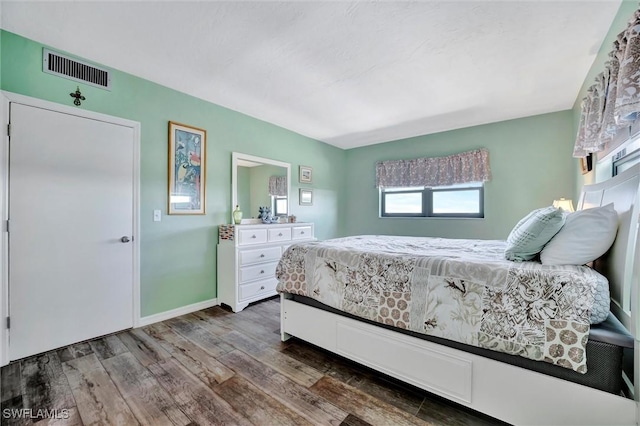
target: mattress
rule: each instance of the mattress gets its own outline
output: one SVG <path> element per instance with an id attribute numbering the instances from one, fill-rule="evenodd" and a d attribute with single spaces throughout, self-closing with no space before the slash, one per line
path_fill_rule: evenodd
<path id="1" fill-rule="evenodd" d="M 292 245 L 283 255 L 276 271 L 278 291 L 309 297 L 327 306 L 367 320 L 463 344 L 544 362 L 583 373 L 588 369 L 586 348 L 596 293 L 607 284 L 606 279 L 591 268 L 580 266 L 549 266 L 534 262 L 511 262 L 504 259 L 504 242 L 496 241 L 384 236 L 361 236 Z"/>

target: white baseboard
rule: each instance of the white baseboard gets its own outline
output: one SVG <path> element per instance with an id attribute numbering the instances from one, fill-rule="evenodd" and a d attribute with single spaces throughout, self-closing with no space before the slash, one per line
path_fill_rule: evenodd
<path id="1" fill-rule="evenodd" d="M 135 328 L 141 327 L 176 317 L 194 312 L 211 307 L 219 305 L 217 298 L 214 298 L 170 310 L 163 312 L 143 317 L 140 318 L 138 322 L 134 327 Z"/>

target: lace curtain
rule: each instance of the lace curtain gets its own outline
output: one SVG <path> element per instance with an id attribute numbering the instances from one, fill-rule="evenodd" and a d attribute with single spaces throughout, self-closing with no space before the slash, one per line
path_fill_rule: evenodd
<path id="1" fill-rule="evenodd" d="M 271 176 L 269 179 L 269 196 L 288 196 L 287 185 L 287 180 L 286 176 Z"/>
<path id="2" fill-rule="evenodd" d="M 376 164 L 376 187 L 390 188 L 399 187 L 432 187 L 474 182 L 483 182 L 491 180 L 491 174 L 489 162 L 489 154 L 486 148 L 443 157 L 421 158 L 406 160 L 399 160 L 381 161 Z"/>
<path id="3" fill-rule="evenodd" d="M 591 153 L 604 150 L 606 145 L 613 140 L 619 130 L 632 125 L 640 111 L 640 10 L 636 10 L 626 30 L 619 34 L 613 45 L 613 49 L 609 54 L 609 59 L 605 65 L 605 70 L 596 77 L 595 82 L 588 90 L 586 95 L 581 104 L 581 113 L 573 156 L 578 157 L 584 157 Z"/>

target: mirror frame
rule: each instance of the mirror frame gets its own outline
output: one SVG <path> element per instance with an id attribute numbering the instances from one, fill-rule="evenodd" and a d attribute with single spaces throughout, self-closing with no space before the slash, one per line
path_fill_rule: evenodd
<path id="1" fill-rule="evenodd" d="M 237 152 L 232 152 L 232 177 L 231 181 L 232 185 L 232 202 L 230 212 L 230 224 L 234 224 L 233 217 L 233 211 L 238 202 L 237 185 L 237 169 L 239 160 L 243 160 L 270 165 L 286 168 L 287 184 L 288 214 L 291 215 L 291 165 L 288 163 L 266 158 L 251 155 Z"/>

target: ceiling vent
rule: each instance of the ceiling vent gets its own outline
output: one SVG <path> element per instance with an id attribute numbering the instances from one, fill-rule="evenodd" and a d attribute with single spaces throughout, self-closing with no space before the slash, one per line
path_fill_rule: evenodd
<path id="1" fill-rule="evenodd" d="M 78 60 L 48 49 L 43 49 L 43 72 L 51 74 L 104 89 L 111 90 L 111 76 L 109 71 L 105 68 L 98 67 L 90 63 Z"/>

